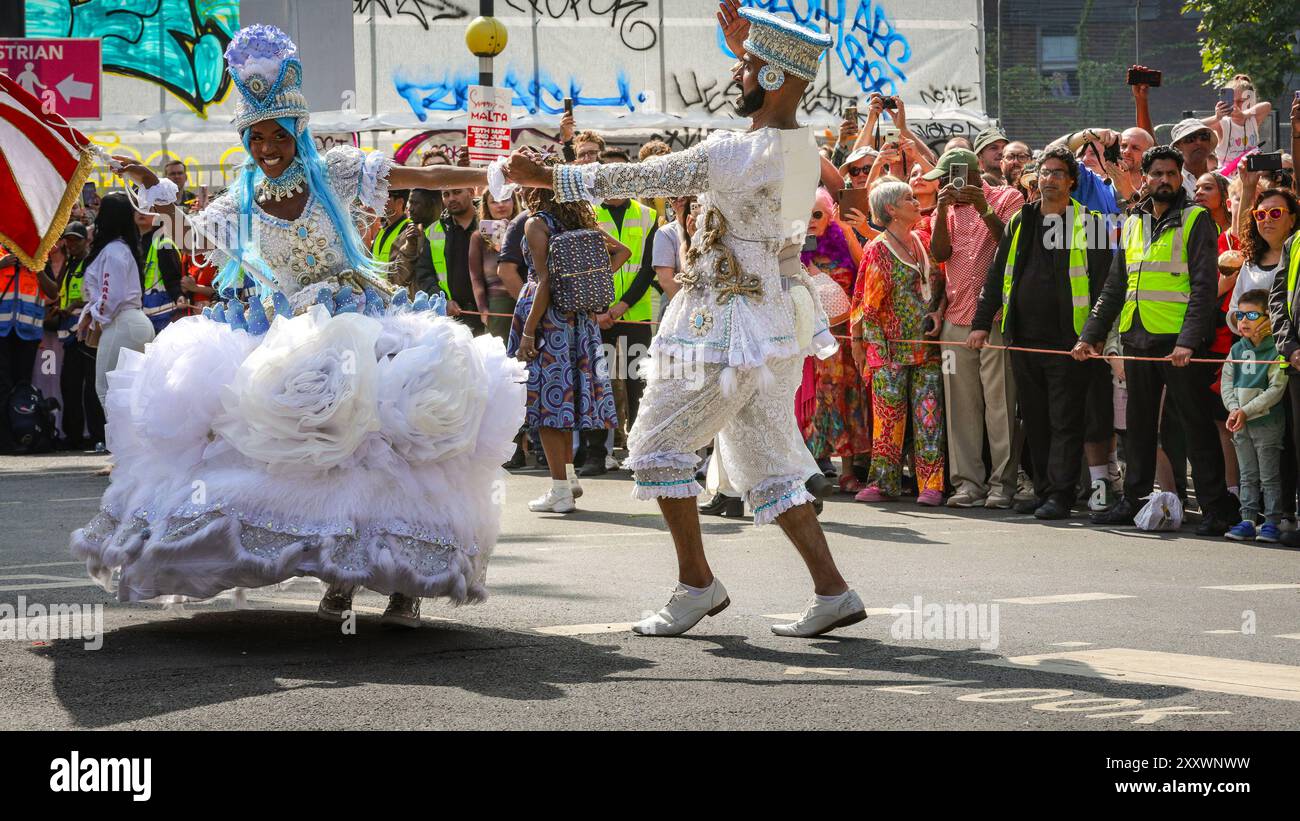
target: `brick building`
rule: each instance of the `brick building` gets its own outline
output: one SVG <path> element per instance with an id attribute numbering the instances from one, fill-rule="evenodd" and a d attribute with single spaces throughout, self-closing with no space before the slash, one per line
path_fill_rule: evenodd
<path id="1" fill-rule="evenodd" d="M 1066 132 L 1092 126 L 1123 128 L 1135 124 L 1134 102 L 1125 80 L 1128 66 L 1137 63 L 1164 71 L 1163 86 L 1150 92 L 1150 110 L 1161 141 L 1169 131 L 1158 126 L 1176 123 L 1188 110 L 1203 118 L 1213 112 L 1216 94 L 1202 68 L 1196 29 L 1199 16 L 1181 14 L 1182 0 L 984 0 L 987 113 L 1001 121 L 1011 137 L 1028 140 L 1035 149 Z M 1267 146 L 1275 145 L 1274 117 L 1260 129 Z M 1275 110 L 1283 101 L 1288 106 L 1281 111 L 1285 125 L 1290 100 L 1274 102 Z"/>

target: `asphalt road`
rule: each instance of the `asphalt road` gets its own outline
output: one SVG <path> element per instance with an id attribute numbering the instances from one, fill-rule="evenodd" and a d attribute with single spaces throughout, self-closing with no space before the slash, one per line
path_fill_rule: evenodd
<path id="1" fill-rule="evenodd" d="M 524 505 L 549 481 L 534 471 L 509 478 L 503 534 L 489 571 L 490 602 L 462 609 L 426 602 L 422 629 L 394 633 L 378 627 L 382 597 L 358 595 L 359 629 L 351 636 L 313 616 L 321 585 L 307 578 L 249 593 L 251 609 L 237 609 L 229 598 L 167 610 L 152 604 L 122 605 L 92 583 L 67 553 L 68 533 L 91 519 L 107 479 L 93 476 L 102 456 L 0 457 L 0 604 L 104 603 L 104 644 L 92 651 L 78 638 L 0 638 L 0 729 L 544 728 L 731 729 L 1275 729 L 1300 727 L 1300 551 L 1194 537 L 1095 529 L 1078 520 L 1048 525 L 1012 512 L 932 510 L 905 504 L 866 506 L 842 497 L 828 502 L 822 520 L 842 571 L 874 611 L 868 621 L 814 641 L 778 638 L 768 631 L 776 616 L 802 611 L 812 591 L 801 563 L 776 526 L 756 529 L 747 522 L 706 518 L 704 527 L 713 567 L 730 591 L 733 606 L 680 640 L 633 637 L 625 625 L 664 604 L 676 570 L 669 537 L 654 504 L 632 501 L 626 472 L 586 481 L 580 510 L 568 516 L 530 514 Z"/>

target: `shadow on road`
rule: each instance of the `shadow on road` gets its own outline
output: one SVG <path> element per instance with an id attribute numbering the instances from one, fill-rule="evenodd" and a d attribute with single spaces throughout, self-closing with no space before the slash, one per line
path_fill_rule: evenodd
<path id="1" fill-rule="evenodd" d="M 563 698 L 566 685 L 600 682 L 610 676 L 650 668 L 653 662 L 620 654 L 618 647 L 601 647 L 578 639 L 474 627 L 458 623 L 428 622 L 416 631 L 390 631 L 380 627 L 377 617 L 359 617 L 356 635 L 344 636 L 338 627 L 317 619 L 313 613 L 260 610 L 197 614 L 190 618 L 153 621 L 112 630 L 104 636 L 104 648 L 90 653 L 78 640 L 57 641 L 30 651 L 53 664 L 53 692 L 78 727 L 103 727 L 300 689 L 332 690 L 370 685 L 418 685 L 408 698 L 439 702 L 438 688 L 453 688 L 491 698 L 526 701 Z M 295 709 L 280 716 L 272 709 L 266 729 L 312 727 L 310 717 Z M 240 725 L 228 712 L 207 722 L 214 726 Z M 200 714 L 191 726 L 205 725 Z M 325 702 L 337 710 L 340 701 Z"/>
<path id="2" fill-rule="evenodd" d="M 709 680 L 721 684 L 744 684 L 762 687 L 814 686 L 840 688 L 931 687 L 933 693 L 950 692 L 954 699 L 966 691 L 1019 689 L 1040 691 L 1048 689 L 1071 690 L 1077 699 L 1104 699 L 1163 700 L 1194 692 L 1186 688 L 1114 681 L 1087 676 L 1096 669 L 1079 663 L 1077 675 L 1010 667 L 998 667 L 980 663 L 997 660 L 1000 656 L 972 649 L 949 650 L 900 646 L 868 638 L 830 636 L 780 649 L 755 645 L 748 636 L 732 635 L 721 636 L 689 635 L 678 638 L 700 646 L 700 650 L 718 659 L 779 665 L 785 668 L 781 677 L 739 677 L 723 675 Z M 1127 708 L 1094 703 L 1088 710 L 1097 713 Z M 648 678 L 635 675 L 635 681 L 700 681 L 695 679 Z M 923 655 L 936 657 L 925 661 L 901 661 L 900 657 Z"/>

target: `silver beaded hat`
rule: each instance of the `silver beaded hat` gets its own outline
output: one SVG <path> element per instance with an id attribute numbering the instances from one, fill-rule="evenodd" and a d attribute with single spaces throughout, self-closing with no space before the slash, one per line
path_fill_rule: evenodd
<path id="1" fill-rule="evenodd" d="M 239 132 L 256 123 L 271 119 L 292 118 L 296 120 L 296 132 L 301 135 L 308 125 L 309 112 L 306 100 L 301 91 L 302 67 L 297 57 L 297 48 L 288 35 L 274 26 L 252 25 L 240 29 L 232 39 L 225 52 L 228 70 L 241 97 L 236 101 L 234 124 Z"/>
<path id="2" fill-rule="evenodd" d="M 750 33 L 743 45 L 746 51 L 768 63 L 806 81 L 814 81 L 822 55 L 832 44 L 832 38 L 827 34 L 803 27 L 770 13 L 750 7 L 740 9 L 739 14 L 751 22 Z"/>

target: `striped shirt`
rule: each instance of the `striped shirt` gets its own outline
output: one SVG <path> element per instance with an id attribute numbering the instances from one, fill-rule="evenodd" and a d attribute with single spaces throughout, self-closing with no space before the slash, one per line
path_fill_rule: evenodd
<path id="1" fill-rule="evenodd" d="M 948 208 L 947 221 L 952 253 L 945 265 L 947 305 L 945 319 L 954 325 L 967 326 L 972 324 L 983 288 L 996 253 L 998 244 L 975 207 L 962 205 Z M 1004 186 L 991 186 L 982 182 L 983 191 L 988 204 L 1004 224 L 1024 205 L 1024 197 L 1015 188 Z"/>

